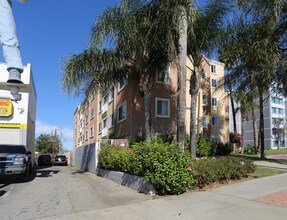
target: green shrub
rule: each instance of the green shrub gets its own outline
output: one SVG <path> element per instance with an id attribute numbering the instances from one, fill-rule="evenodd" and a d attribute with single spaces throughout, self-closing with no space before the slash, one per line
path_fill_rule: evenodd
<path id="1" fill-rule="evenodd" d="M 245 147 L 244 145 L 244 150 L 243 148 L 244 154 L 251 155 L 256 155 L 257 151 L 256 153 L 256 148 L 254 146 L 250 145 L 246 145 Z"/>
<path id="2" fill-rule="evenodd" d="M 101 148 L 100 152 L 98 155 L 99 162 L 98 163 L 99 168 L 117 171 L 120 171 L 127 172 L 130 164 L 130 162 L 132 155 L 129 149 L 130 148 L 113 145 L 102 145 Z"/>
<path id="3" fill-rule="evenodd" d="M 140 175 L 144 176 L 145 180 L 151 183 L 154 187 L 158 194 L 164 195 L 165 194 L 180 194 L 188 190 L 190 186 L 194 184 L 194 172 L 191 167 L 191 159 L 190 155 L 185 154 L 181 151 L 177 145 L 173 145 L 158 143 L 151 143 L 143 142 L 143 143 L 132 146 L 133 150 L 134 156 L 130 170 L 133 174 Z"/>
<path id="4" fill-rule="evenodd" d="M 218 182 L 222 183 L 231 180 L 240 179 L 249 175 L 247 174 L 253 173 L 255 169 L 255 166 L 251 160 L 241 158 L 231 157 L 224 157 L 226 158 L 212 159 L 210 158 L 197 160 L 193 164 L 193 166 L 196 171 L 196 175 L 195 177 L 197 185 L 201 188 L 212 183 Z"/>
<path id="5" fill-rule="evenodd" d="M 143 142 L 141 143 L 135 144 L 130 148 L 126 148 L 115 146 L 105 146 L 101 148 L 98 164 L 100 168 L 128 172 L 135 175 L 142 176 L 153 185 L 158 194 L 162 195 L 169 194 L 181 194 L 190 188 L 190 186 L 194 185 L 194 172 L 191 167 L 191 156 L 180 151 L 178 146 L 160 143 L 151 143 Z"/>
<path id="6" fill-rule="evenodd" d="M 230 155 L 233 150 L 233 147 L 231 143 L 217 143 L 216 150 L 216 151 L 215 155 L 220 156 L 226 156 Z"/>
<path id="7" fill-rule="evenodd" d="M 198 157 L 202 157 L 213 156 L 215 155 L 216 147 L 216 143 L 214 141 L 210 140 L 207 139 L 200 134 L 196 136 L 196 154 Z"/>

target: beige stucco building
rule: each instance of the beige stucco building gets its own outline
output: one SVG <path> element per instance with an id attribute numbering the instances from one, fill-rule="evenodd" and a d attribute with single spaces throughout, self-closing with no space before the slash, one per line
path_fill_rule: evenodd
<path id="1" fill-rule="evenodd" d="M 144 125 L 145 121 L 144 106 L 144 101 L 139 88 L 139 81 L 135 79 L 131 80 L 124 80 L 106 92 L 98 91 L 91 95 L 88 100 L 88 104 L 77 108 L 74 115 L 74 150 L 82 152 L 80 158 L 87 152 L 83 149 L 88 146 L 93 146 L 99 141 L 105 139 L 123 139 L 133 137 L 144 136 L 145 132 Z M 197 131 L 207 137 L 216 139 L 217 141 L 226 142 L 228 139 L 228 101 L 225 100 L 226 94 L 224 89 L 218 89 L 218 83 L 224 75 L 224 64 L 204 57 L 202 61 L 202 66 L 199 73 L 200 85 L 197 102 Z M 152 80 L 151 101 L 150 105 L 151 115 L 151 130 L 154 135 L 167 133 L 176 139 L 177 123 L 177 98 L 178 94 L 177 89 L 177 70 L 175 65 L 171 64 L 166 70 L 162 72 L 156 71 Z M 189 130 L 190 114 L 190 108 L 189 81 L 191 73 L 192 63 L 188 60 L 187 63 L 186 92 L 186 133 L 188 134 Z"/>

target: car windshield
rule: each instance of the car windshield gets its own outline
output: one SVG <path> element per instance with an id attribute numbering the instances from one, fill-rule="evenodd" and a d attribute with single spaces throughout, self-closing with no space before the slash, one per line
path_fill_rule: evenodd
<path id="1" fill-rule="evenodd" d="M 49 155 L 41 155 L 40 154 L 39 159 L 45 159 L 43 158 L 47 159 L 51 159 L 51 156 Z"/>
<path id="2" fill-rule="evenodd" d="M 26 154 L 26 150 L 25 147 L 20 145 L 21 146 L 17 145 L 0 145 L 0 153 L 18 154 Z"/>
<path id="3" fill-rule="evenodd" d="M 66 159 L 66 156 L 64 155 L 60 155 L 55 157 L 56 159 L 61 158 L 62 159 Z"/>

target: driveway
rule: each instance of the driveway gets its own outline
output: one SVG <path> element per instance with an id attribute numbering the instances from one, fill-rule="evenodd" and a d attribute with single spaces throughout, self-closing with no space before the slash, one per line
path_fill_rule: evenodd
<path id="1" fill-rule="evenodd" d="M 145 201 L 150 199 L 150 197 L 136 192 L 126 187 L 120 185 L 108 180 L 98 177 L 94 174 L 90 173 L 82 173 L 76 172 L 73 168 L 65 166 L 57 167 L 38 167 L 34 176 L 30 182 L 22 183 L 15 180 L 7 181 L 0 180 L 0 206 L 1 220 L 16 219 L 34 219 L 78 213 L 84 211 L 104 209 Z"/>

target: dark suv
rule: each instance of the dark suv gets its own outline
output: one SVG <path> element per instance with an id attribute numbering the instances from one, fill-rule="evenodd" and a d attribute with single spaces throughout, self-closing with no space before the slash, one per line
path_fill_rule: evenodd
<path id="1" fill-rule="evenodd" d="M 39 155 L 38 160 L 38 166 L 52 166 L 52 158 L 50 154 L 41 154 L 43 155 Z"/>
<path id="2" fill-rule="evenodd" d="M 0 147 L 0 176 L 8 176 L 15 175 L 20 176 L 23 181 L 28 181 L 30 175 L 32 171 L 33 164 L 32 163 L 31 156 L 31 152 L 26 146 L 22 145 L 5 145 L 1 144 Z"/>

